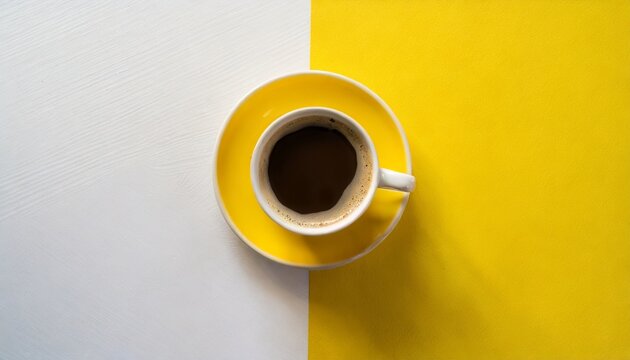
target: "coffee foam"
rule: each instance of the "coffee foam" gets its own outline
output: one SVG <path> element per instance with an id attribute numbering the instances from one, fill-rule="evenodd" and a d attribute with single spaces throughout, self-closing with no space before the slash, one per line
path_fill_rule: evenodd
<path id="1" fill-rule="evenodd" d="M 261 166 L 259 172 L 264 197 L 273 211 L 285 221 L 301 227 L 314 228 L 329 226 L 342 220 L 352 213 L 363 201 L 367 196 L 372 182 L 373 170 L 373 165 L 369 147 L 366 141 L 350 127 L 344 123 L 332 117 L 319 115 L 311 115 L 296 119 L 286 124 L 269 139 L 263 151 Z M 308 214 L 301 214 L 296 212 L 280 203 L 273 192 L 270 185 L 267 171 L 268 167 L 269 155 L 276 142 L 284 136 L 308 126 L 319 126 L 336 130 L 340 132 L 347 138 L 354 148 L 357 156 L 357 169 L 354 177 L 334 207 L 325 211 Z"/>

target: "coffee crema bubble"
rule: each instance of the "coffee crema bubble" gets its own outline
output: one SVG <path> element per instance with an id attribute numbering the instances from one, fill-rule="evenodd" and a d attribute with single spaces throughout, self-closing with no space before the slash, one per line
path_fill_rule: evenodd
<path id="1" fill-rule="evenodd" d="M 345 124 L 328 116 L 315 115 L 298 118 L 284 125 L 267 144 L 259 172 L 264 185 L 263 189 L 267 202 L 276 214 L 280 215 L 285 221 L 304 227 L 321 227 L 333 224 L 343 219 L 361 204 L 367 195 L 372 178 L 373 166 L 368 147 L 364 140 Z"/>

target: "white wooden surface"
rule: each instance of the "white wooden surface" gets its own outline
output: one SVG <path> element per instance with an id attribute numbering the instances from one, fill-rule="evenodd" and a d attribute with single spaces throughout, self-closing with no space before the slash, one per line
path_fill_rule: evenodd
<path id="1" fill-rule="evenodd" d="M 211 155 L 218 129 L 235 102 L 256 84 L 285 72 L 309 69 L 309 1 L 183 1 L 161 2 L 39 1 L 4 2 L 0 7 L 0 359 L 306 359 L 307 352 L 308 273 L 270 263 L 249 250 L 231 232 L 220 216 L 211 188 Z"/>

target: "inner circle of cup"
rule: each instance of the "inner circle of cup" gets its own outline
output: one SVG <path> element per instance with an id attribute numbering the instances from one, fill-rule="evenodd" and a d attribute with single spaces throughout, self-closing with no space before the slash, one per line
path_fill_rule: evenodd
<path id="1" fill-rule="evenodd" d="M 255 146 L 250 166 L 250 174 L 255 195 L 258 202 L 267 215 L 277 223 L 288 230 L 300 234 L 314 236 L 327 234 L 338 231 L 350 225 L 362 215 L 368 208 L 374 196 L 378 183 L 378 161 L 374 145 L 367 133 L 360 124 L 349 116 L 337 110 L 323 107 L 307 107 L 292 111 L 281 116 L 270 124 L 260 137 Z M 268 176 L 260 177 L 261 170 L 266 172 L 268 170 L 260 168 L 266 164 L 268 159 L 262 159 L 271 151 L 265 151 L 273 148 L 275 142 L 271 145 L 270 141 L 276 133 L 284 129 L 284 125 L 297 119 L 312 116 L 330 117 L 340 122 L 352 130 L 366 147 L 372 166 L 370 179 L 366 193 L 361 200 L 346 216 L 335 222 L 317 227 L 303 226 L 287 220 L 270 205 L 267 196 L 272 197 L 275 204 L 281 204 L 272 190 L 265 196 L 264 188 L 270 189 Z M 263 187 L 262 181 L 266 182 Z"/>

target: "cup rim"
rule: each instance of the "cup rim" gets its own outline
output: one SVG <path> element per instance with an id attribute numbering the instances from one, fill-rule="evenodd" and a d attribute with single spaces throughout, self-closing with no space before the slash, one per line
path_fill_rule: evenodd
<path id="1" fill-rule="evenodd" d="M 250 163 L 250 178 L 256 199 L 258 203 L 266 214 L 275 222 L 286 229 L 295 233 L 311 236 L 317 236 L 324 235 L 339 231 L 354 223 L 367 209 L 371 203 L 378 186 L 378 175 L 379 171 L 378 160 L 374 144 L 366 130 L 354 119 L 341 111 L 327 107 L 310 106 L 296 109 L 281 115 L 268 126 L 260 136 L 255 146 Z M 346 216 L 340 220 L 328 225 L 320 227 L 304 227 L 286 221 L 271 208 L 262 192 L 259 175 L 259 165 L 262 159 L 264 146 L 272 135 L 286 123 L 302 116 L 315 115 L 323 113 L 333 114 L 340 118 L 359 134 L 367 146 L 372 164 L 371 181 L 366 194 L 359 205 Z"/>

